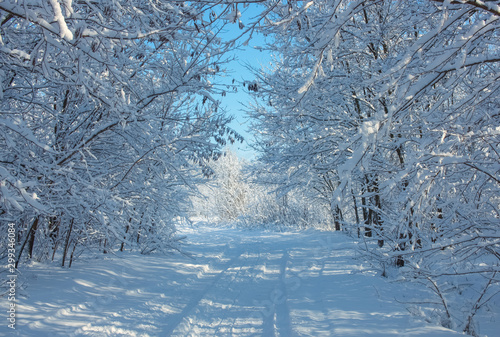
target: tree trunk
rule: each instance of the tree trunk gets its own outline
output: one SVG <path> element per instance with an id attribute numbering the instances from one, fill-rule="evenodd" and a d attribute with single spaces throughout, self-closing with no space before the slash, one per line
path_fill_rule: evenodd
<path id="1" fill-rule="evenodd" d="M 380 215 L 380 211 L 382 206 L 378 187 L 378 181 L 374 181 L 374 192 L 376 193 L 374 197 L 375 201 L 375 204 L 377 211 L 374 211 L 374 220 L 373 218 L 374 223 L 378 230 L 380 237 L 383 231 L 383 222 Z M 383 247 L 384 243 L 383 239 L 379 238 L 378 241 L 378 245 L 379 247 Z"/>
<path id="2" fill-rule="evenodd" d="M 21 258 L 22 253 L 27 242 L 31 235 L 32 230 L 37 227 L 39 219 L 39 216 L 37 216 L 33 222 L 27 235 L 24 242 L 19 251 L 19 254 L 16 260 L 15 264 L 15 268 L 17 269 L 19 262 Z"/>
<path id="3" fill-rule="evenodd" d="M 32 226 L 29 233 L 28 250 L 28 258 L 31 259 L 33 258 L 33 254 L 35 238 L 38 225 L 38 220 L 39 218 L 37 217 Z"/>
<path id="4" fill-rule="evenodd" d="M 68 249 L 70 243 L 70 239 L 73 225 L 74 221 L 74 219 L 71 219 L 71 222 L 70 227 L 68 231 L 68 235 L 67 236 L 63 253 L 62 263 L 62 267 L 64 267 L 65 263 L 65 261 Z"/>
<path id="5" fill-rule="evenodd" d="M 77 243 L 78 245 L 78 240 L 75 240 L 75 245 L 74 243 L 73 249 L 70 256 L 70 260 L 68 268 L 72 268 L 71 267 L 73 260 L 74 253 L 76 249 Z"/>
<path id="6" fill-rule="evenodd" d="M 364 235 L 367 237 L 372 237 L 372 231 L 369 222 L 369 209 L 368 209 L 365 196 L 363 196 L 362 199 L 363 220 L 364 226 Z"/>
<path id="7" fill-rule="evenodd" d="M 351 191 L 353 198 L 354 208 L 356 220 L 357 228 L 357 235 L 359 239 L 360 237 L 360 221 L 357 204 L 355 195 L 354 194 L 353 190 L 351 190 Z"/>
<path id="8" fill-rule="evenodd" d="M 336 231 L 340 231 L 341 229 L 341 221 L 343 221 L 342 213 L 338 205 L 337 204 L 334 214 L 334 219 L 335 229 Z"/>
<path id="9" fill-rule="evenodd" d="M 365 236 L 372 237 L 372 229 L 376 227 L 378 234 L 382 233 L 383 229 L 383 225 L 380 214 L 381 206 L 382 208 L 378 185 L 378 180 L 376 176 L 372 175 L 365 175 L 366 188 L 366 192 L 370 195 L 368 200 L 370 204 L 366 207 L 367 217 L 365 220 L 365 226 L 369 227 L 370 234 Z M 384 239 L 378 239 L 378 244 L 381 248 L 384 244 Z M 363 202 L 366 203 L 366 200 Z"/>
<path id="10" fill-rule="evenodd" d="M 125 235 L 124 237 L 124 241 L 122 241 L 120 249 L 120 252 L 123 252 L 126 238 L 128 237 Z M 127 234 L 130 228 L 130 225 L 128 225 L 127 224 L 125 233 L 126 235 Z M 128 220 L 130 221 L 133 219 Z"/>
<path id="11" fill-rule="evenodd" d="M 52 261 L 54 260 L 57 249 L 59 245 L 58 234 L 59 234 L 60 222 L 60 217 L 58 218 L 54 217 L 50 217 L 48 220 L 49 226 L 49 236 L 52 242 L 53 246 L 52 245 L 53 250 L 52 257 Z"/>

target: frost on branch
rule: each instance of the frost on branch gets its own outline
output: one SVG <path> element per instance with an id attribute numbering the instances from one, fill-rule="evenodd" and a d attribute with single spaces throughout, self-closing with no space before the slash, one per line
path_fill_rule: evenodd
<path id="1" fill-rule="evenodd" d="M 500 125 L 498 110 L 500 94 L 498 44 L 500 20 L 491 2 L 467 1 L 383 2 L 319 0 L 289 21 L 287 6 L 272 7 L 272 20 L 277 24 L 267 30 L 275 39 L 267 48 L 275 55 L 274 67 L 267 71 L 257 71 L 261 90 L 255 94 L 260 101 L 251 111 L 262 159 L 274 173 L 288 172 L 279 182 L 290 189 L 299 188 L 326 201 L 336 225 L 368 241 L 364 249 L 380 266 L 400 266 L 406 280 L 416 280 L 426 285 L 439 304 L 432 309 L 443 312 L 442 324 L 475 335 L 474 317 L 498 292 L 498 270 L 500 251 L 498 232 L 500 196 L 499 135 L 491 131 Z M 473 280 L 473 292 L 461 292 L 467 279 Z M 463 300 L 472 304 L 463 307 Z"/>
<path id="2" fill-rule="evenodd" d="M 16 223 L 19 245 L 26 247 L 20 253 L 21 264 L 26 258 L 45 259 L 62 255 L 62 265 L 67 266 L 82 251 L 104 251 L 136 249 L 147 253 L 180 250 L 175 228 L 176 217 L 185 215 L 187 202 L 194 186 L 200 181 L 197 166 L 206 167 L 206 162 L 219 156 L 223 143 L 242 138 L 227 126 L 231 119 L 219 109 L 218 96 L 222 91 L 217 78 L 224 73 L 225 53 L 230 47 L 220 41 L 215 32 L 225 23 L 220 19 L 206 20 L 215 3 L 205 2 L 153 2 L 141 0 L 87 2 L 66 0 L 50 0 L 46 2 L 22 0 L 0 2 L 0 77 L 2 93 L 0 104 L 0 154 L 2 171 L 0 209 L 0 224 Z M 234 4 L 222 6 L 221 12 L 230 12 Z"/>

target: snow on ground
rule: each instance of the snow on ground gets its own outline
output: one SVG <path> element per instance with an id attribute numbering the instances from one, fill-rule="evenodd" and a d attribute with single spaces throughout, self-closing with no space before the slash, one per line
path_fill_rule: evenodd
<path id="1" fill-rule="evenodd" d="M 194 254 L 194 260 L 180 255 L 164 256 L 127 253 L 96 259 L 78 260 L 70 270 L 43 264 L 34 264 L 24 271 L 29 285 L 19 298 L 15 333 L 4 324 L 0 325 L 0 335 L 26 336 L 289 336 L 454 336 L 458 333 L 411 318 L 404 305 L 396 302 L 395 297 L 403 297 L 408 291 L 402 285 L 389 282 L 375 273 L 357 257 L 351 239 L 340 233 L 309 231 L 281 233 L 257 230 L 248 230 L 214 227 L 204 222 L 181 229 L 189 236 L 187 250 Z M 5 301 L 2 301 L 2 312 L 6 312 Z"/>

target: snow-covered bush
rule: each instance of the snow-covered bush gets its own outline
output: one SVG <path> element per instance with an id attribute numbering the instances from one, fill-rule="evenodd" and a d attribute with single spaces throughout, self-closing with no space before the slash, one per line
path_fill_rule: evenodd
<path id="1" fill-rule="evenodd" d="M 268 173 L 263 165 L 257 162 L 250 163 L 237 157 L 232 151 L 226 149 L 225 155 L 221 156 L 218 160 L 208 164 L 213 172 L 212 178 L 208 183 L 199 186 L 200 195 L 193 198 L 194 210 L 194 215 L 208 218 L 215 222 L 250 227 L 264 227 L 277 229 L 285 227 L 298 227 L 302 228 L 311 227 L 329 228 L 332 224 L 332 219 L 327 206 L 320 200 L 313 200 L 299 191 L 288 191 L 283 193 L 276 183 L 280 177 Z"/>
<path id="2" fill-rule="evenodd" d="M 228 148 L 226 148 L 223 155 L 215 161 L 208 163 L 211 173 L 211 179 L 198 187 L 200 194 L 193 197 L 192 201 L 194 205 L 194 215 L 201 216 L 212 219 L 217 222 L 229 222 L 234 220 L 247 212 L 248 200 L 250 193 L 250 187 L 244 176 L 243 167 L 247 164 L 243 160 L 239 158 Z"/>
<path id="3" fill-rule="evenodd" d="M 241 216 L 237 219 L 237 224 L 247 227 L 261 227 L 278 230 L 289 228 L 313 228 L 334 230 L 332 218 L 325 205 L 308 200 L 305 196 L 298 192 L 292 192 L 282 195 L 275 191 L 276 186 L 267 186 L 254 186 L 251 200 L 248 205 L 248 210 L 245 215 Z"/>

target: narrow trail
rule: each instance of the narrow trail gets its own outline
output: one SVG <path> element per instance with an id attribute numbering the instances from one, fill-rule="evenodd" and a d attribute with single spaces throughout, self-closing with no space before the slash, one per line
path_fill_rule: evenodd
<path id="1" fill-rule="evenodd" d="M 349 238 L 342 234 L 313 231 L 277 233 L 265 231 L 216 228 L 208 224 L 198 223 L 193 226 L 180 229 L 188 236 L 187 250 L 195 255 L 192 260 L 182 256 L 144 256 L 128 253 L 107 259 L 77 262 L 71 269 L 46 268 L 41 264 L 30 267 L 39 276 L 32 280 L 18 306 L 18 328 L 13 335 L 22 336 L 274 336 L 451 336 L 460 334 L 412 318 L 403 305 L 394 300 L 395 294 L 407 291 L 380 277 L 357 257 Z"/>

